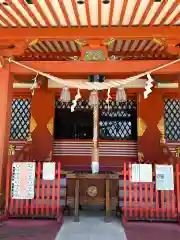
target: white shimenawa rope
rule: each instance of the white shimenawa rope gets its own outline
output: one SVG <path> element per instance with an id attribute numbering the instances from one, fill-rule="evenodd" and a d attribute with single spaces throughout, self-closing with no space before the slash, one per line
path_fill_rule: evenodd
<path id="1" fill-rule="evenodd" d="M 81 96 L 79 88 L 78 87 L 77 93 L 74 100 L 72 102 L 71 108 L 71 112 L 74 112 L 76 105 L 77 107 L 77 102 L 81 97 Z"/>
<path id="2" fill-rule="evenodd" d="M 146 75 L 159 70 L 163 68 L 167 67 L 178 62 L 180 62 L 180 58 L 177 59 L 168 63 L 155 68 L 142 73 L 134 76 L 132 77 L 127 78 L 123 80 L 112 80 L 101 83 L 97 82 L 85 82 L 82 80 L 64 80 L 46 73 L 39 71 L 33 68 L 29 67 L 10 58 L 9 61 L 10 62 L 11 62 L 27 69 L 34 72 L 38 73 L 40 75 L 44 76 L 53 81 L 58 83 L 60 86 L 60 88 L 62 88 L 66 86 L 69 88 L 87 89 L 90 90 L 100 90 L 113 88 L 117 88 L 121 86 L 121 85 L 125 85 Z"/>

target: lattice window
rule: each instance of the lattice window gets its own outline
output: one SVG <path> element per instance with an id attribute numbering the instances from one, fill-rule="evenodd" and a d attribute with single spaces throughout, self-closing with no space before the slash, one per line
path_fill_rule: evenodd
<path id="1" fill-rule="evenodd" d="M 78 110 L 86 110 L 91 109 L 91 108 L 88 103 L 90 101 L 86 100 L 79 100 L 78 102 L 77 100 L 77 105 L 75 109 L 75 111 Z M 56 108 L 59 109 L 70 109 L 72 104 L 71 100 L 69 103 L 65 103 L 58 100 L 56 100 Z"/>
<path id="2" fill-rule="evenodd" d="M 116 103 L 115 101 L 111 101 L 108 108 L 106 101 L 100 99 L 99 104 L 99 136 L 101 139 L 118 140 L 137 140 L 137 124 L 136 101 L 134 100 L 129 100 L 124 103 Z M 87 100 L 81 100 L 77 102 L 77 106 L 74 113 L 70 113 L 71 102 L 67 103 L 63 103 L 57 100 L 56 103 L 55 126 L 55 138 L 67 138 L 92 138 L 93 121 L 92 114 L 92 109 L 89 105 Z M 86 137 L 83 137 L 85 133 Z M 64 118 L 62 121 L 62 117 Z"/>
<path id="3" fill-rule="evenodd" d="M 101 139 L 118 140 L 136 140 L 137 138 L 137 120 L 136 101 L 134 100 L 128 100 L 127 102 L 121 103 L 116 103 L 115 101 L 111 101 L 109 104 L 109 108 L 105 101 L 100 100 L 100 118 L 99 116 L 100 121 L 100 137 Z"/>
<path id="4" fill-rule="evenodd" d="M 175 140 L 180 140 L 180 102 L 179 100 L 171 99 L 166 99 L 164 103 L 164 111 L 165 127 L 165 131 L 166 139 L 168 140 L 172 140 L 177 141 Z"/>
<path id="5" fill-rule="evenodd" d="M 26 99 L 13 99 L 12 104 L 12 111 L 11 120 L 10 135 L 10 139 L 18 140 L 21 139 L 26 139 L 29 133 L 30 115 L 30 100 Z"/>

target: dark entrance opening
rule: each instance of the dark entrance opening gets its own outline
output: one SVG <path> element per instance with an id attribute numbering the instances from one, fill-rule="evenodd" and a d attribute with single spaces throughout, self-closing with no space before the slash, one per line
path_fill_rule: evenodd
<path id="1" fill-rule="evenodd" d="M 87 105 L 86 101 L 81 101 L 81 105 L 77 106 L 77 107 L 73 113 L 70 109 L 71 103 L 62 103 L 58 101 L 57 101 L 56 105 L 55 114 L 54 135 L 55 139 L 92 139 L 93 137 L 93 112 L 91 108 Z"/>

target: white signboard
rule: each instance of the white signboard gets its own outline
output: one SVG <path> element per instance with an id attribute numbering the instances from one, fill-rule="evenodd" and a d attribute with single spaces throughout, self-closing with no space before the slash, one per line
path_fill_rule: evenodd
<path id="1" fill-rule="evenodd" d="M 156 190 L 174 190 L 174 177 L 173 166 L 171 165 L 156 165 Z"/>
<path id="2" fill-rule="evenodd" d="M 13 199 L 33 199 L 34 197 L 34 193 L 35 175 L 35 163 L 33 162 L 14 162 L 12 165 L 12 172 L 11 191 L 11 195 Z"/>
<path id="3" fill-rule="evenodd" d="M 152 182 L 152 165 L 150 164 L 132 164 L 132 176 L 131 181 L 134 182 Z"/>
<path id="4" fill-rule="evenodd" d="M 134 182 L 139 182 L 140 180 L 140 169 L 139 164 L 132 164 L 132 172 L 131 181 Z"/>
<path id="5" fill-rule="evenodd" d="M 43 163 L 43 179 L 46 180 L 54 180 L 55 178 L 55 163 L 53 162 L 54 163 L 50 162 L 46 162 L 48 163 Z"/>

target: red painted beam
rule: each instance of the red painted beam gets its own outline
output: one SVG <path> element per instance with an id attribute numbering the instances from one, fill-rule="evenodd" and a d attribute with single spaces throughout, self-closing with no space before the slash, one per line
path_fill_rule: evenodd
<path id="1" fill-rule="evenodd" d="M 59 40 L 61 39 L 68 40 L 80 38 L 101 39 L 108 38 L 112 38 L 124 40 L 133 40 L 137 39 L 142 40 L 150 40 L 154 37 L 160 38 L 164 38 L 167 40 L 180 39 L 179 26 L 165 26 L 157 27 L 151 26 L 153 27 L 119 27 L 103 28 L 95 27 L 87 28 L 89 27 L 81 28 L 60 28 L 62 29 L 56 28 L 31 28 L 31 31 L 27 28 L 10 28 L 12 29 L 5 28 L 1 28 L 0 40 L 13 39 L 27 39 L 31 40 L 37 39 L 41 40 L 45 39 L 50 40 L 56 39 Z"/>
<path id="2" fill-rule="evenodd" d="M 72 61 L 66 61 L 68 62 L 62 61 L 25 61 L 19 62 L 31 68 L 33 68 L 39 71 L 61 75 L 68 75 L 70 74 L 75 75 L 82 74 L 80 75 L 95 74 L 109 74 L 113 75 L 128 74 L 132 75 L 141 73 L 147 71 L 165 64 L 169 63 L 171 61 L 163 60 L 156 60 L 158 61 L 150 60 L 137 60 L 127 61 L 116 61 L 94 62 Z M 161 74 L 171 74 L 180 73 L 180 62 L 179 62 L 155 72 Z M 25 68 L 12 63 L 10 69 L 11 73 L 18 74 L 32 74 L 32 71 Z"/>

